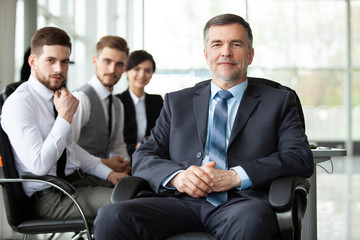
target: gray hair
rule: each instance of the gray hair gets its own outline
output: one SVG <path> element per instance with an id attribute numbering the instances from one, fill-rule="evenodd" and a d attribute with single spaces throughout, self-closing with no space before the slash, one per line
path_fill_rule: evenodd
<path id="1" fill-rule="evenodd" d="M 251 51 L 253 44 L 253 38 L 252 31 L 248 22 L 247 22 L 241 17 L 237 15 L 233 14 L 224 14 L 213 17 L 206 24 L 204 28 L 203 33 L 204 48 L 206 49 L 206 46 L 208 39 L 209 30 L 211 26 L 216 26 L 227 25 L 237 23 L 241 24 L 245 29 L 245 35 L 248 41 L 249 48 Z"/>

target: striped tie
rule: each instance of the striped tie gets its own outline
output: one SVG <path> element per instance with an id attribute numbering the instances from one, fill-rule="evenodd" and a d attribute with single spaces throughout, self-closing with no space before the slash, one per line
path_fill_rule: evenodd
<path id="1" fill-rule="evenodd" d="M 220 98 L 219 102 L 216 105 L 213 118 L 213 123 L 211 133 L 210 142 L 210 146 L 209 161 L 216 161 L 216 168 L 220 169 L 225 170 L 227 169 L 226 158 L 226 136 L 227 110 L 227 103 L 228 99 L 232 98 L 233 96 L 229 91 L 223 90 L 219 90 L 218 94 Z M 208 201 L 215 206 L 217 206 L 223 202 L 227 201 L 227 192 L 214 192 L 208 195 L 207 200 Z"/>

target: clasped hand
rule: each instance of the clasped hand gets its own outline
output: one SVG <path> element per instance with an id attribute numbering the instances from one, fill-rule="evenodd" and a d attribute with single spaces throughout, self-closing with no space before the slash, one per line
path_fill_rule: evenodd
<path id="1" fill-rule="evenodd" d="M 217 192 L 226 191 L 241 185 L 241 180 L 239 176 L 235 171 L 231 170 L 221 170 L 215 168 L 215 162 L 209 162 L 202 166 L 192 166 L 176 175 L 168 184 L 171 187 L 175 187 L 179 192 L 183 192 L 195 198 L 205 197 L 212 192 Z"/>
<path id="2" fill-rule="evenodd" d="M 104 164 L 113 170 L 109 175 L 108 177 L 108 181 L 114 183 L 112 184 L 116 185 L 120 179 L 126 176 L 129 176 L 131 169 L 130 163 L 128 161 L 124 161 L 124 157 L 116 156 L 115 157 L 107 159 L 101 159 L 102 163 Z"/>
<path id="3" fill-rule="evenodd" d="M 123 172 L 128 173 L 131 171 L 131 167 L 129 162 L 124 160 L 124 157 L 119 156 L 115 156 L 115 157 L 107 159 L 101 159 L 102 163 L 104 164 L 116 172 Z"/>

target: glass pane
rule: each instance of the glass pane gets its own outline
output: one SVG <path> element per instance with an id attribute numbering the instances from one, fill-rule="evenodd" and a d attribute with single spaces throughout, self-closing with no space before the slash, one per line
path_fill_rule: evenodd
<path id="1" fill-rule="evenodd" d="M 360 140 L 360 70 L 357 70 L 352 72 L 352 99 L 353 103 L 352 114 L 352 126 L 353 124 L 352 130 L 353 138 L 356 142 Z"/>
<path id="2" fill-rule="evenodd" d="M 261 1 L 249 1 L 249 22 L 253 29 L 255 54 L 253 65 L 272 68 L 283 67 L 313 68 L 344 67 L 346 62 L 345 56 L 346 52 L 346 28 L 345 23 L 346 5 L 345 1 L 274 1 L 265 0 Z"/>
<path id="3" fill-rule="evenodd" d="M 211 1 L 205 0 L 183 0 L 179 1 L 157 0 L 149 0 L 145 2 L 145 49 L 154 54 L 157 60 L 157 63 L 161 69 L 183 69 L 206 68 L 206 64 L 203 55 L 203 50 L 202 31 L 205 24 L 210 18 L 218 14 L 229 12 L 239 14 L 245 17 L 246 10 L 245 1 L 233 0 L 215 0 Z"/>
<path id="4" fill-rule="evenodd" d="M 360 66 L 360 47 L 359 49 L 360 41 L 360 2 L 359 0 L 353 1 L 351 1 L 351 28 L 352 32 L 351 37 L 352 37 L 351 46 L 352 46 L 351 51 L 352 62 L 353 66 L 359 68 Z"/>
<path id="5" fill-rule="evenodd" d="M 233 0 L 216 0 L 212 1 L 204 0 L 198 0 L 194 1 L 190 0 L 173 1 L 163 0 L 149 0 L 145 2 L 145 30 L 144 34 L 145 44 L 145 49 L 153 55 L 157 65 L 157 70 L 150 83 L 146 88 L 146 91 L 163 95 L 167 92 L 178 90 L 191 86 L 200 81 L 211 78 L 211 75 L 207 68 L 206 62 L 203 53 L 203 39 L 202 34 L 203 28 L 207 21 L 212 17 L 219 14 L 229 12 L 241 15 L 245 17 L 246 13 L 246 6 L 245 1 Z M 161 12 L 159 15 L 159 8 Z"/>

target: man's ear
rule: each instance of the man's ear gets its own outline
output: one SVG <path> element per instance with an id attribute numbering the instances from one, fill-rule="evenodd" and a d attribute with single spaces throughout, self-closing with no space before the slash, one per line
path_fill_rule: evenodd
<path id="1" fill-rule="evenodd" d="M 252 61 L 253 61 L 254 53 L 254 49 L 253 47 L 249 53 L 249 64 L 247 65 L 251 65 Z"/>
<path id="2" fill-rule="evenodd" d="M 206 49 L 202 50 L 204 51 L 204 55 L 207 65 L 208 63 L 207 58 L 208 58 Z"/>
<path id="3" fill-rule="evenodd" d="M 31 54 L 28 59 L 28 63 L 31 68 L 31 69 L 35 71 L 36 69 L 36 61 L 37 63 L 36 58 L 36 56 L 32 54 Z"/>
<path id="4" fill-rule="evenodd" d="M 93 56 L 92 62 L 94 66 L 96 66 L 97 58 L 97 56 Z"/>

